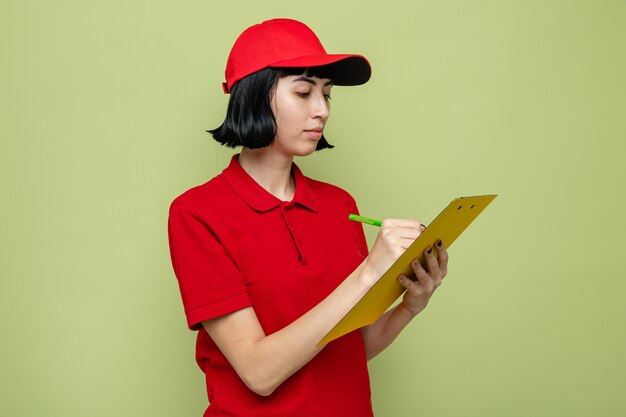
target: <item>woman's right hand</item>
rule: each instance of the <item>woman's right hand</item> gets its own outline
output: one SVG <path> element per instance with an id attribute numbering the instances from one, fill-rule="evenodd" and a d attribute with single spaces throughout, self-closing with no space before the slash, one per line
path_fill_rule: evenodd
<path id="1" fill-rule="evenodd" d="M 411 219 L 385 219 L 382 224 L 373 246 L 368 256 L 365 261 L 365 268 L 368 279 L 373 280 L 372 285 L 384 274 L 426 228 L 419 221 Z"/>

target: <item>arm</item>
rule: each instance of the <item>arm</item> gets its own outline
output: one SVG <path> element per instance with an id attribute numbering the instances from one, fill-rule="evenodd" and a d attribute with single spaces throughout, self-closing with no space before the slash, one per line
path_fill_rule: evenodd
<path id="1" fill-rule="evenodd" d="M 203 326 L 232 365 L 242 380 L 251 390 L 260 395 L 270 395 L 281 383 L 307 363 L 321 350 L 315 346 L 365 293 L 376 279 L 364 271 L 364 263 L 346 278 L 334 292 L 312 309 L 288 326 L 266 337 L 252 306 L 214 319 L 204 321 Z"/>
<path id="2" fill-rule="evenodd" d="M 331 294 L 312 309 L 298 319 L 279 331 L 270 335 L 265 335 L 252 306 L 220 317 L 204 321 L 203 326 L 247 386 L 259 395 L 270 395 L 281 383 L 307 363 L 322 349 L 315 346 L 362 297 L 421 232 L 419 223 L 412 220 L 385 220 L 370 254 Z"/>
<path id="3" fill-rule="evenodd" d="M 405 276 L 400 276 L 399 281 L 407 290 L 404 295 L 401 303 L 381 316 L 375 323 L 362 328 L 362 332 L 368 360 L 372 359 L 390 345 L 409 322 L 426 307 L 430 298 L 447 273 L 448 254 L 440 240 L 435 246 L 437 253 L 436 258 L 432 251 L 428 253 L 429 247 L 424 253 L 427 270 L 422 267 L 417 259 L 412 263 L 415 281 Z"/>

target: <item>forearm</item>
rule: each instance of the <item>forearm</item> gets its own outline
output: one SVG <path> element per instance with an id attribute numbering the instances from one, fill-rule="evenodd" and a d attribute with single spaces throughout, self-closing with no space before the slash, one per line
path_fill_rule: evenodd
<path id="1" fill-rule="evenodd" d="M 362 332 L 368 361 L 376 356 L 390 345 L 407 325 L 415 316 L 400 303 L 395 307 L 384 314 L 374 323 L 366 327 L 362 328 Z"/>

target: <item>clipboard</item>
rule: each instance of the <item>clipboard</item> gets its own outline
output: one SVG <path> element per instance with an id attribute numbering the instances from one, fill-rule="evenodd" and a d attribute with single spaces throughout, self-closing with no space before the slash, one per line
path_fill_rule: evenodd
<path id="1" fill-rule="evenodd" d="M 464 197 L 455 199 L 440 213 L 424 231 L 406 250 L 387 271 L 360 300 L 318 344 L 318 347 L 361 327 L 374 323 L 403 293 L 405 289 L 397 280 L 398 276 L 402 274 L 408 275 L 412 273 L 411 263 L 413 259 L 419 258 L 422 263 L 424 259 L 423 252 L 427 247 L 435 244 L 440 238 L 448 249 L 461 234 L 498 195 L 484 195 L 482 196 Z"/>

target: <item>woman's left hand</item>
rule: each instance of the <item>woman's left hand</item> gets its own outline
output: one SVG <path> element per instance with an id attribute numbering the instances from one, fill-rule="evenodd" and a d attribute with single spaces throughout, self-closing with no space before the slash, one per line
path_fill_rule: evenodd
<path id="1" fill-rule="evenodd" d="M 415 275 L 414 280 L 402 274 L 398 279 L 401 285 L 407 289 L 403 297 L 402 306 L 412 314 L 416 315 L 424 309 L 435 290 L 441 285 L 443 278 L 447 275 L 448 254 L 444 246 L 440 240 L 432 247 L 428 247 L 424 252 L 424 257 L 425 265 L 421 265 L 417 258 L 412 263 L 413 271 Z M 437 251 L 437 256 L 433 253 L 433 249 Z"/>

